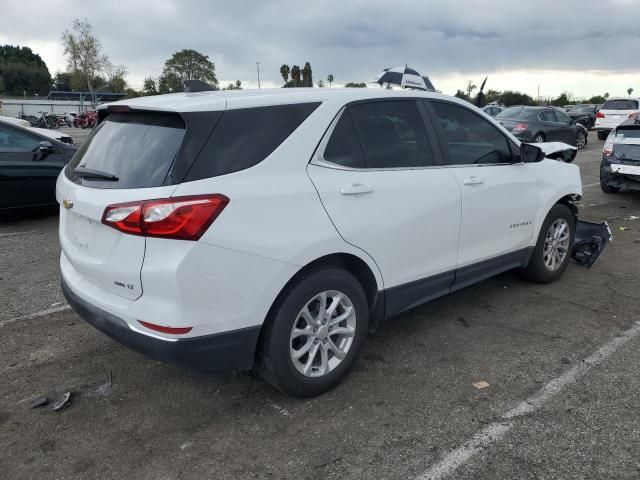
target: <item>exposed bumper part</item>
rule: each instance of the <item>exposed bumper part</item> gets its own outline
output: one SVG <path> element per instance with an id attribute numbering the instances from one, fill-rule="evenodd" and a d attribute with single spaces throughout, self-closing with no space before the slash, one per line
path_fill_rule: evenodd
<path id="1" fill-rule="evenodd" d="M 255 351 L 260 331 L 260 326 L 246 328 L 222 333 L 191 338 L 178 339 L 174 341 L 165 341 L 136 332 L 129 328 L 125 321 L 91 304 L 75 294 L 63 280 L 62 285 L 62 291 L 69 304 L 82 318 L 104 334 L 136 351 L 156 360 L 171 362 L 199 370 L 210 371 L 233 370 L 247 370 L 253 367 Z"/>
<path id="2" fill-rule="evenodd" d="M 575 242 L 573 247 L 572 256 L 578 264 L 590 268 L 600 256 L 613 238 L 609 226 L 607 222 L 599 223 L 595 223 L 578 220 L 576 224 Z"/>

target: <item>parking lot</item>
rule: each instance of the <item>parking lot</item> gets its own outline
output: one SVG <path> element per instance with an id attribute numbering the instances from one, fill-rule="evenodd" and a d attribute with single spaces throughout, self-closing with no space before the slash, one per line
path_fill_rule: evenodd
<path id="1" fill-rule="evenodd" d="M 368 341 L 363 355 L 348 379 L 327 395 L 304 401 L 283 396 L 249 373 L 201 374 L 147 359 L 95 331 L 66 306 L 59 287 L 57 217 L 53 215 L 5 218 L 0 225 L 0 468 L 4 479 L 50 478 L 227 479 L 367 479 L 444 478 L 467 479 L 619 479 L 640 477 L 640 270 L 640 193 L 603 194 L 597 181 L 602 145 L 592 130 L 587 148 L 575 159 L 581 170 L 585 194 L 579 205 L 583 220 L 609 221 L 615 241 L 590 271 L 572 263 L 559 282 L 548 285 L 529 284 L 513 273 L 503 274 L 387 321 Z M 30 409 L 35 397 L 58 398 L 71 391 L 71 405 L 57 412 L 48 407 Z M 483 381 L 489 385 L 478 389 L 472 384 Z"/>

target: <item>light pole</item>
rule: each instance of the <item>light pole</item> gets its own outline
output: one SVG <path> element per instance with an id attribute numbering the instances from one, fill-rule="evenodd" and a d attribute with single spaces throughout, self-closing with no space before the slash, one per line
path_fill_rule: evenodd
<path id="1" fill-rule="evenodd" d="M 259 61 L 258 61 L 254 63 L 256 63 L 257 70 L 258 88 L 259 89 L 261 88 L 260 83 L 260 70 L 259 66 L 261 62 Z"/>

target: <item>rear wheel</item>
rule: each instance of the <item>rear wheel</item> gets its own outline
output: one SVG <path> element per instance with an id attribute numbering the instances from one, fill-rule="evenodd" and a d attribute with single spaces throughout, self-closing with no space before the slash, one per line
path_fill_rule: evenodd
<path id="1" fill-rule="evenodd" d="M 265 324 L 261 340 L 257 364 L 259 373 L 272 385 L 283 392 L 298 397 L 309 397 L 321 394 L 335 387 L 346 375 L 356 360 L 363 346 L 368 329 L 369 313 L 366 295 L 358 280 L 348 272 L 338 267 L 329 266 L 311 270 L 306 273 L 282 293 Z"/>
<path id="2" fill-rule="evenodd" d="M 550 211 L 545 220 L 540 231 L 537 243 L 529 263 L 522 271 L 522 275 L 529 280 L 539 283 L 550 283 L 558 279 L 566 268 L 570 258 L 575 236 L 575 217 L 566 205 L 556 204 Z"/>
<path id="3" fill-rule="evenodd" d="M 536 134 L 534 138 L 534 143 L 543 143 L 545 140 L 544 134 L 540 132 Z"/>
<path id="4" fill-rule="evenodd" d="M 583 130 L 579 129 L 576 135 L 576 147 L 580 150 L 584 148 L 586 146 L 587 142 L 587 136 L 586 134 Z"/>

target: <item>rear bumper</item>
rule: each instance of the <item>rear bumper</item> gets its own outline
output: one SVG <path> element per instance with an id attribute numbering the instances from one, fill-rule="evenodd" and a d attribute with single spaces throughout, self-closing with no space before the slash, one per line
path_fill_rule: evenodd
<path id="1" fill-rule="evenodd" d="M 124 320 L 95 306 L 78 295 L 62 280 L 62 291 L 69 304 L 84 320 L 106 335 L 140 353 L 157 360 L 175 363 L 195 369 L 207 371 L 236 370 L 247 370 L 253 367 L 255 351 L 260 331 L 260 325 L 216 334 L 173 340 L 163 340 L 139 333 L 131 329 Z"/>
<path id="2" fill-rule="evenodd" d="M 600 173 L 601 181 L 611 187 L 618 188 L 628 187 L 631 188 L 640 188 L 640 164 L 621 164 L 615 163 L 615 160 L 604 156 L 601 166 L 601 171 Z"/>

